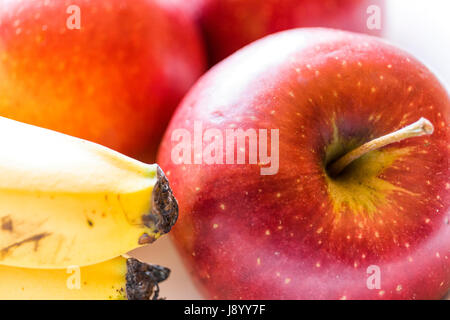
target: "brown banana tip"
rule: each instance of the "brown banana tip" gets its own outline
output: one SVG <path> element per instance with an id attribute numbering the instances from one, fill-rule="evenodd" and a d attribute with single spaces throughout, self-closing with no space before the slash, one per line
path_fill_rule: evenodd
<path id="1" fill-rule="evenodd" d="M 170 274 L 170 269 L 162 266 L 149 264 L 145 263 L 133 258 L 129 258 L 127 261 L 126 286 L 126 294 L 128 300 L 159 300 L 159 283 L 167 279 Z"/>
<path id="2" fill-rule="evenodd" d="M 161 168 L 157 164 L 157 180 L 152 193 L 152 208 L 150 213 L 143 216 L 143 222 L 145 226 L 153 229 L 155 233 L 165 234 L 169 232 L 176 221 L 178 217 L 178 204 L 171 189 L 167 178 Z"/>

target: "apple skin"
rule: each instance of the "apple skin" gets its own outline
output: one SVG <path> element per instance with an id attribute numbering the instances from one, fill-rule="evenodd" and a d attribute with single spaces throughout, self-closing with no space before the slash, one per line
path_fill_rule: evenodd
<path id="1" fill-rule="evenodd" d="M 243 46 L 272 33 L 298 27 L 323 27 L 334 28 L 377 35 L 381 35 L 381 30 L 375 29 L 369 30 L 367 26 L 367 19 L 370 15 L 366 9 L 371 5 L 377 5 L 381 11 L 381 27 L 383 27 L 384 13 L 384 0 L 333 0 L 329 1 L 305 0 L 197 0 L 190 1 L 177 0 L 171 0 L 176 2 L 194 17 L 202 31 L 206 42 L 211 66 Z"/>
<path id="2" fill-rule="evenodd" d="M 178 9 L 165 7 L 155 0 L 123 0 L 113 1 L 99 0 L 49 1 L 29 0 L 3 3 L 0 10 L 0 115 L 17 120 L 48 128 L 103 144 L 126 154 L 151 160 L 155 158 L 157 147 L 172 113 L 184 94 L 203 72 L 206 66 L 203 44 L 195 24 Z M 66 28 L 66 21 L 71 15 L 65 11 L 69 5 L 79 5 L 81 16 L 81 30 Z"/>
<path id="3" fill-rule="evenodd" d="M 170 123 L 158 153 L 158 162 L 167 175 L 180 206 L 179 219 L 171 234 L 186 263 L 206 297 L 218 299 L 440 299 L 450 288 L 449 161 L 448 126 L 450 103 L 447 91 L 427 68 L 407 53 L 374 37 L 342 31 L 312 28 L 287 31 L 266 37 L 240 50 L 208 71 L 187 94 Z M 175 164 L 171 159 L 171 151 L 178 141 L 171 141 L 172 132 L 182 127 L 193 133 L 193 121 L 201 121 L 203 129 L 214 128 L 224 131 L 229 128 L 279 129 L 279 172 L 275 175 L 261 175 L 259 164 Z M 421 118 L 428 118 L 436 128 L 431 136 L 411 138 L 370 153 L 349 166 L 346 174 L 333 180 L 326 175 L 326 156 L 331 145 L 344 147 L 351 141 L 362 143 L 394 131 Z M 381 289 L 368 290 L 367 267 L 377 265 L 381 273 Z M 203 150 L 210 143 L 203 141 Z M 338 133 L 335 145 L 335 127 Z"/>

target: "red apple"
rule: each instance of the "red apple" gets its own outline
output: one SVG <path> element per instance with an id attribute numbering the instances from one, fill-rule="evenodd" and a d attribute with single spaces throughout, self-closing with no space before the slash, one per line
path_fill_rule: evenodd
<path id="1" fill-rule="evenodd" d="M 177 2 L 196 19 L 203 32 L 209 53 L 210 62 L 214 64 L 245 45 L 262 37 L 275 32 L 298 27 L 325 27 L 342 29 L 357 32 L 362 32 L 377 35 L 381 34 L 382 23 L 384 15 L 384 0 L 263 0 L 195 0 L 191 1 L 179 0 L 170 0 Z M 379 8 L 373 9 L 374 4 Z M 371 29 L 368 28 L 368 21 Z"/>
<path id="2" fill-rule="evenodd" d="M 204 70 L 205 62 L 201 39 L 194 23 L 179 10 L 166 8 L 156 0 L 75 0 L 71 1 L 53 0 L 3 1 L 0 10 L 0 115 L 94 141 L 133 156 L 142 156 L 144 151 L 154 158 L 159 141 L 174 109 L 182 97 Z M 75 28 L 78 17 L 80 29 Z"/>
<path id="3" fill-rule="evenodd" d="M 209 298 L 225 299 L 441 299 L 450 288 L 449 135 L 450 98 L 446 90 L 429 70 L 409 54 L 374 37 L 327 29 L 296 29 L 276 34 L 255 42 L 226 59 L 203 76 L 187 95 L 171 121 L 158 154 L 158 162 L 167 174 L 180 205 L 180 216 L 172 234 L 187 264 Z M 239 164 L 235 154 L 227 160 L 228 152 L 211 164 L 210 157 L 220 153 L 220 147 L 211 152 L 211 146 L 232 129 L 253 130 L 261 136 L 261 131 L 279 130 L 279 149 L 273 149 L 271 155 L 279 154 L 279 169 L 263 173 L 262 168 L 278 167 L 258 157 L 259 164 L 250 164 L 253 140 L 249 137 L 244 148 L 236 148 L 236 155 L 245 152 L 245 164 Z M 330 176 L 328 166 L 341 156 L 375 138 L 383 136 L 416 121 L 423 116 L 434 124 L 434 134 L 423 137 L 414 137 L 371 151 L 350 164 L 337 176 Z M 185 139 L 183 146 L 180 133 L 191 133 L 191 144 Z M 193 140 L 206 133 L 201 145 Z M 275 136 L 270 132 L 268 142 L 269 150 Z M 257 147 L 266 150 L 260 140 Z M 222 147 L 229 146 L 224 138 Z"/>

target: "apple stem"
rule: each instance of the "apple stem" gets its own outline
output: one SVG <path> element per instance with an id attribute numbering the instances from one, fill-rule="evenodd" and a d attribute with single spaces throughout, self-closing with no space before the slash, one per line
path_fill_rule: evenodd
<path id="1" fill-rule="evenodd" d="M 328 168 L 328 172 L 331 177 L 334 177 L 340 174 L 346 166 L 347 166 L 352 162 L 367 153 L 393 143 L 409 138 L 432 134 L 434 130 L 432 123 L 428 120 L 422 117 L 417 121 L 407 126 L 396 131 L 372 140 L 347 153 L 331 164 Z"/>

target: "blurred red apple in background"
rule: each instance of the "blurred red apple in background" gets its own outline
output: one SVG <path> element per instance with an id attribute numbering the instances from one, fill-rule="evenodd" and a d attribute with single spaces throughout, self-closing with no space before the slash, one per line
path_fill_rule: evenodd
<path id="1" fill-rule="evenodd" d="M 48 128 L 97 142 L 130 155 L 153 160 L 157 145 L 175 107 L 194 81 L 203 73 L 205 65 L 202 44 L 194 24 L 179 10 L 165 8 L 156 0 L 76 0 L 72 1 L 40 0 L 2 2 L 0 9 L 0 115 L 17 120 Z M 74 11 L 68 10 L 69 5 L 79 6 L 80 29 L 71 29 L 66 26 Z"/>
<path id="2" fill-rule="evenodd" d="M 158 162 L 166 173 L 180 205 L 180 216 L 172 234 L 181 253 L 208 298 L 227 299 L 441 299 L 450 288 L 449 161 L 448 121 L 450 113 L 450 100 L 447 92 L 429 70 L 409 54 L 374 37 L 324 29 L 297 29 L 269 36 L 242 49 L 214 67 L 199 80 L 185 98 L 172 119 L 158 154 Z M 431 136 L 410 138 L 370 152 L 353 162 L 339 175 L 331 176 L 327 168 L 336 159 L 370 140 L 387 134 L 416 121 L 422 117 L 429 119 L 435 128 Z M 273 148 L 270 155 L 279 154 L 279 169 L 263 176 L 261 170 L 270 166 L 259 159 L 259 164 L 249 164 L 254 143 L 250 130 L 261 134 L 261 130 L 279 130 L 279 150 Z M 232 130 L 242 129 L 248 135 L 245 147 L 233 145 L 232 152 L 222 152 L 215 143 Z M 205 133 L 204 141 L 184 144 L 187 149 L 179 149 L 181 136 L 177 130 L 185 130 L 193 137 Z M 246 164 L 237 164 L 237 153 L 245 156 Z M 268 134 L 268 151 L 275 137 Z M 219 157 L 210 165 L 211 155 Z M 257 151 L 265 147 L 260 140 Z M 224 158 L 231 154 L 232 163 Z"/>
<path id="3" fill-rule="evenodd" d="M 341 29 L 351 31 L 368 33 L 372 35 L 379 35 L 382 31 L 378 28 L 370 29 L 366 26 L 369 18 L 369 25 L 374 22 L 371 17 L 380 19 L 381 28 L 384 15 L 384 0 L 252 0 L 195 0 L 191 1 L 179 0 L 164 0 L 177 3 L 192 15 L 202 29 L 209 53 L 210 64 L 213 64 L 221 60 L 243 46 L 262 37 L 275 32 L 298 27 L 325 27 Z M 373 5 L 379 6 L 379 13 L 367 8 Z"/>

